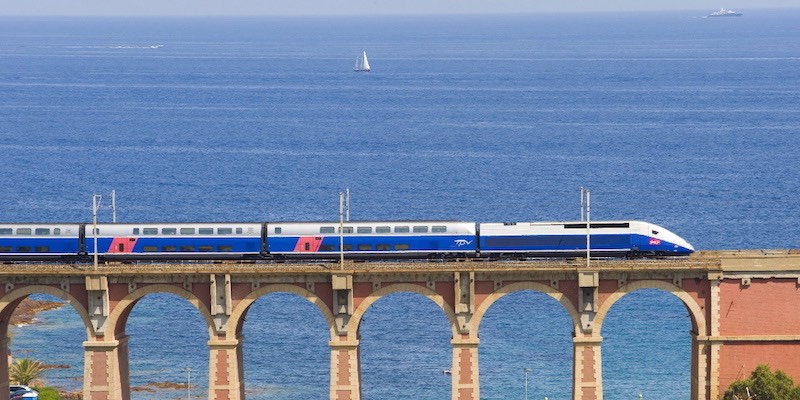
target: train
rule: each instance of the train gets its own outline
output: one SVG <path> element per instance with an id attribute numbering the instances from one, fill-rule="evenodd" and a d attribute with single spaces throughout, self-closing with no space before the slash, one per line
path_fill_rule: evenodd
<path id="1" fill-rule="evenodd" d="M 509 222 L 491 223 L 455 221 L 349 221 L 342 224 L 337 222 L 151 223 L 4 223 L 0 223 L 0 262 L 38 261 L 89 262 L 96 256 L 102 262 L 120 261 L 127 262 L 168 260 L 203 261 L 226 260 L 257 261 L 308 260 L 336 260 L 343 256 L 350 260 L 444 259 L 508 259 L 585 257 L 587 250 L 587 222 Z M 642 221 L 592 221 L 588 228 L 591 257 L 623 258 L 688 256 L 695 248 L 678 235 L 660 226 Z"/>

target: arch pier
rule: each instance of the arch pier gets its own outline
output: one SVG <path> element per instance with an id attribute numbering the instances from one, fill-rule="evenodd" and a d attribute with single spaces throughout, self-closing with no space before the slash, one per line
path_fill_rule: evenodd
<path id="1" fill-rule="evenodd" d="M 433 262 L 314 264 L 293 263 L 273 264 L 203 263 L 181 264 L 103 264 L 94 270 L 92 266 L 51 264 L 6 264 L 0 273 L 0 333 L 7 333 L 12 312 L 26 296 L 42 293 L 60 298 L 74 308 L 86 328 L 83 397 L 94 400 L 128 400 L 131 396 L 126 325 L 132 307 L 148 293 L 171 293 L 184 299 L 199 311 L 207 327 L 209 360 L 208 399 L 244 400 L 246 375 L 243 367 L 242 328 L 247 311 L 256 300 L 271 293 L 290 293 L 310 302 L 324 316 L 330 338 L 330 400 L 361 400 L 360 323 L 370 306 L 385 296 L 401 292 L 417 293 L 436 304 L 451 327 L 451 399 L 474 400 L 480 399 L 479 328 L 485 313 L 503 296 L 527 289 L 545 294 L 560 304 L 573 325 L 573 400 L 603 400 L 602 337 L 603 323 L 612 306 L 630 292 L 650 288 L 672 293 L 686 308 L 691 324 L 691 399 L 718 400 L 729 384 L 764 362 L 800 380 L 800 311 L 800 250 L 726 251 L 698 252 L 688 258 L 671 260 L 594 260 L 588 269 L 585 260 L 547 260 L 508 262 Z M 0 392 L 9 388 L 8 366 L 0 362 Z M 0 342 L 0 357 L 8 354 L 8 340 L 5 334 Z"/>

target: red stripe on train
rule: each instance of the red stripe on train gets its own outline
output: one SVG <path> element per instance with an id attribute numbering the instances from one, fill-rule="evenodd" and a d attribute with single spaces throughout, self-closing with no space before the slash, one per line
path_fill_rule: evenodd
<path id="1" fill-rule="evenodd" d="M 315 252 L 319 251 L 322 241 L 323 237 L 315 236 L 308 236 L 306 237 L 300 237 L 295 245 L 294 252 Z"/>

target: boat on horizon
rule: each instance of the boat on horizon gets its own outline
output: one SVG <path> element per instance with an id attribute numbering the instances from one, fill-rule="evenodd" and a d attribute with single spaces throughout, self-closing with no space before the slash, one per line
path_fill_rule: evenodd
<path id="1" fill-rule="evenodd" d="M 742 13 L 736 12 L 732 10 L 721 8 L 720 9 L 720 10 L 712 13 L 706 16 L 706 18 L 711 17 L 738 17 L 742 16 Z"/>
<path id="2" fill-rule="evenodd" d="M 353 69 L 354 71 L 359 72 L 368 72 L 371 70 L 367 57 L 366 52 L 364 51 L 361 56 L 357 57 L 355 65 Z"/>

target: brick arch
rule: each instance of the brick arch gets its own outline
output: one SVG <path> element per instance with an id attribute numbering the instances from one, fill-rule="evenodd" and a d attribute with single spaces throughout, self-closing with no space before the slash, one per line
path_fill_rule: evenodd
<path id="1" fill-rule="evenodd" d="M 389 285 L 378 290 L 372 293 L 365 298 L 354 312 L 349 323 L 348 332 L 354 333 L 358 332 L 363 316 L 371 305 L 383 297 L 391 294 L 408 292 L 419 294 L 432 301 L 444 312 L 450 324 L 452 334 L 454 338 L 458 336 L 458 325 L 455 313 L 448 303 L 447 304 L 442 296 L 427 287 L 416 284 L 403 283 Z"/>
<path id="2" fill-rule="evenodd" d="M 47 294 L 61 299 L 69 303 L 82 319 L 86 330 L 87 338 L 91 338 L 93 329 L 91 321 L 87 311 L 79 300 L 74 297 L 68 292 L 51 286 L 43 285 L 32 285 L 13 290 L 5 294 L 0 300 L 0 316 L 8 312 L 10 314 L 23 298 L 33 294 Z M 13 305 L 13 308 L 9 309 L 9 305 Z"/>
<path id="3" fill-rule="evenodd" d="M 470 335 L 477 336 L 481 322 L 485 314 L 492 305 L 501 298 L 511 293 L 519 291 L 530 290 L 544 293 L 559 302 L 571 318 L 575 332 L 579 331 L 580 317 L 575 307 L 568 297 L 563 293 L 547 285 L 536 282 L 518 282 L 502 287 L 489 295 L 478 307 L 475 312 L 472 319 L 472 326 Z"/>
<path id="4" fill-rule="evenodd" d="M 298 286 L 289 284 L 273 284 L 264 286 L 256 290 L 251 292 L 236 305 L 232 312 L 227 325 L 226 336 L 229 340 L 240 336 L 245 316 L 250 307 L 256 301 L 260 298 L 269 294 L 276 293 L 291 293 L 303 298 L 315 305 L 322 314 L 328 324 L 331 339 L 336 337 L 335 328 L 335 322 L 333 314 L 326 304 L 315 294 Z"/>
<path id="5" fill-rule="evenodd" d="M 597 335 L 601 335 L 603 323 L 606 316 L 613 305 L 624 296 L 634 291 L 642 289 L 659 289 L 672 294 L 678 298 L 685 306 L 691 317 L 693 327 L 695 328 L 699 335 L 705 335 L 707 325 L 704 313 L 700 306 L 690 294 L 674 284 L 658 280 L 641 280 L 628 283 L 619 288 L 606 299 L 602 304 L 595 318 L 595 327 Z"/>
<path id="6" fill-rule="evenodd" d="M 192 304 L 199 311 L 206 323 L 210 340 L 215 337 L 213 319 L 210 313 L 208 306 L 204 303 L 193 293 L 184 289 L 172 285 L 162 284 L 155 284 L 142 287 L 127 295 L 116 304 L 108 317 L 106 327 L 105 334 L 107 338 L 114 338 L 117 332 L 124 332 L 124 324 L 126 324 L 128 315 L 137 302 L 147 295 L 155 293 L 170 293 L 182 297 Z"/>

